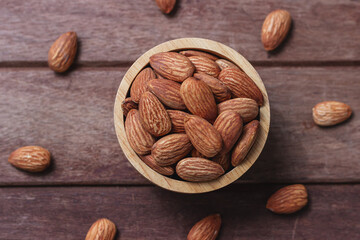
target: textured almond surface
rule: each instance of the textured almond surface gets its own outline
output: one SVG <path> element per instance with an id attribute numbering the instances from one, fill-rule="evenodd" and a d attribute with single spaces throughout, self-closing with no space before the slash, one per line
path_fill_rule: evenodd
<path id="1" fill-rule="evenodd" d="M 234 98 L 236 99 L 231 99 L 226 101 L 219 104 L 218 105 L 218 110 L 219 114 L 220 114 L 226 111 L 234 111 L 238 113 L 242 118 L 245 123 L 250 121 L 256 118 L 259 112 L 259 108 L 257 104 L 253 99 L 245 98 Z"/>
<path id="2" fill-rule="evenodd" d="M 176 3 L 176 0 L 156 0 L 156 2 L 158 6 L 163 13 L 168 14 L 172 11 Z"/>
<path id="3" fill-rule="evenodd" d="M 290 29 L 291 23 L 291 16 L 289 12 L 288 11 L 279 9 L 274 11 L 267 15 L 267 16 L 264 21 L 262 28 L 261 37 L 265 50 L 269 51 L 273 50 L 280 45 L 287 35 Z"/>
<path id="4" fill-rule="evenodd" d="M 64 72 L 70 67 L 73 62 L 76 55 L 77 49 L 77 36 L 75 32 L 69 32 L 62 34 L 53 44 L 48 53 L 48 64 L 51 69 L 56 72 Z"/>
<path id="5" fill-rule="evenodd" d="M 294 185 L 290 185 L 282 188 L 277 191 L 268 199 L 267 203 L 266 208 L 275 213 L 280 214 L 290 214 L 298 211 L 304 207 L 308 202 L 308 196 L 307 191 L 304 185 L 300 184 L 296 184 Z"/>
<path id="6" fill-rule="evenodd" d="M 201 220 L 194 225 L 191 229 L 187 237 L 187 240 L 215 240 L 218 236 L 221 225 L 221 217 L 219 214 L 215 214 L 206 217 Z"/>
<path id="7" fill-rule="evenodd" d="M 114 223 L 108 219 L 104 218 L 98 220 L 92 225 L 87 234 L 85 240 L 113 240 L 115 236 L 116 232 L 116 227 Z"/>
<path id="8" fill-rule="evenodd" d="M 166 176 L 170 176 L 174 174 L 174 168 L 170 166 L 162 166 L 158 165 L 154 159 L 151 155 L 146 155 L 148 156 L 143 156 L 141 157 L 142 161 L 155 171 L 161 174 Z"/>
<path id="9" fill-rule="evenodd" d="M 155 94 L 162 103 L 167 106 L 174 109 L 184 110 L 186 108 L 185 104 L 180 95 L 180 84 L 176 82 L 170 80 L 162 79 L 153 79 L 155 80 L 151 80 L 148 84 L 148 90 Z"/>
<path id="10" fill-rule="evenodd" d="M 211 90 L 215 98 L 216 102 L 222 102 L 230 99 L 231 97 L 231 93 L 230 91 L 225 84 L 218 80 L 218 79 L 206 74 L 202 73 L 195 73 L 194 76 L 195 78 L 200 80 L 206 83 Z"/>
<path id="11" fill-rule="evenodd" d="M 128 141 L 133 150 L 140 155 L 145 155 L 150 153 L 152 147 L 155 142 L 155 138 L 148 132 L 146 130 L 141 123 L 140 118 L 139 111 L 135 109 L 132 109 L 128 114 L 125 123 L 125 129 Z"/>
<path id="12" fill-rule="evenodd" d="M 156 78 L 156 76 L 154 72 L 150 67 L 143 69 L 136 77 L 131 86 L 130 91 L 130 95 L 133 101 L 137 103 L 139 103 L 141 96 L 147 89 L 147 85 L 149 81 Z"/>
<path id="13" fill-rule="evenodd" d="M 237 141 L 241 134 L 243 126 L 243 122 L 241 117 L 237 112 L 233 111 L 225 111 L 220 114 L 217 118 L 214 124 L 215 129 L 219 132 L 222 137 L 223 141 L 223 149 L 221 150 L 221 154 L 225 154 L 229 152 Z"/>
<path id="14" fill-rule="evenodd" d="M 230 153 L 225 154 L 221 154 L 221 153 L 217 155 L 211 159 L 213 161 L 221 165 L 225 172 L 226 171 L 229 169 L 230 165 L 230 160 L 231 162 L 230 155 L 231 157 Z"/>
<path id="15" fill-rule="evenodd" d="M 50 152 L 44 148 L 37 146 L 26 146 L 24 147 L 18 148 L 18 149 L 11 153 L 8 159 L 9 162 L 14 166 L 20 169 L 30 172 L 40 172 L 46 169 L 50 164 Z"/>
<path id="16" fill-rule="evenodd" d="M 194 50 L 184 50 L 186 51 L 181 51 L 180 54 L 182 54 L 186 56 L 186 57 L 197 56 L 201 56 L 206 57 L 214 61 L 218 59 L 219 58 L 211 54 L 205 52 Z"/>
<path id="17" fill-rule="evenodd" d="M 165 108 L 159 100 L 153 93 L 149 92 L 145 92 L 142 96 L 139 103 L 139 110 L 141 122 L 146 130 L 152 134 L 153 136 L 157 137 L 165 135 L 171 131 L 171 121 L 169 116 Z"/>
<path id="18" fill-rule="evenodd" d="M 164 52 L 158 53 L 150 57 L 150 64 L 153 69 L 159 74 L 165 78 L 171 80 L 177 81 L 178 82 L 182 82 L 193 74 L 195 67 L 188 58 L 181 54 L 173 52 Z"/>
<path id="19" fill-rule="evenodd" d="M 215 99 L 213 94 L 210 88 L 203 82 L 192 77 L 187 79 L 181 84 L 180 93 L 183 100 L 186 106 L 190 112 L 203 118 L 211 122 L 215 120 L 217 116 L 217 109 Z"/>
<path id="20" fill-rule="evenodd" d="M 195 67 L 195 71 L 199 73 L 204 73 L 214 77 L 218 77 L 221 70 L 220 69 L 218 65 L 212 60 L 206 57 L 202 56 L 193 56 L 189 57 L 189 58 L 191 62 L 192 62 Z"/>
<path id="21" fill-rule="evenodd" d="M 206 156 L 205 156 L 199 152 L 196 148 L 192 148 L 194 149 L 191 151 L 191 156 L 193 157 L 206 158 Z"/>
<path id="22" fill-rule="evenodd" d="M 126 117 L 128 113 L 131 109 L 138 109 L 138 104 L 133 101 L 131 97 L 126 98 L 122 103 L 121 106 L 124 116 Z"/>
<path id="23" fill-rule="evenodd" d="M 260 125 L 258 120 L 253 120 L 253 121 L 245 125 L 243 129 L 243 132 L 239 140 L 236 144 L 232 152 L 231 158 L 231 162 L 234 167 L 238 166 L 245 158 L 248 153 L 253 145 L 256 139 L 259 129 L 259 125 Z"/>
<path id="24" fill-rule="evenodd" d="M 222 148 L 223 144 L 221 136 L 219 132 L 209 122 L 202 118 L 194 115 L 185 117 L 185 131 L 189 138 L 192 144 L 199 152 L 207 157 L 212 157 L 219 153 Z"/>
<path id="25" fill-rule="evenodd" d="M 322 126 L 332 126 L 340 123 L 345 121 L 346 120 L 351 117 L 352 111 L 350 107 L 350 106 L 344 103 L 335 101 L 324 101 L 326 102 L 317 103 L 312 110 L 313 115 L 313 119 L 316 124 Z"/>
<path id="26" fill-rule="evenodd" d="M 216 179 L 223 174 L 224 174 L 224 170 L 223 169 L 219 164 L 209 160 L 201 158 L 196 158 L 191 157 L 183 159 L 179 162 L 178 163 L 176 167 L 176 172 L 182 179 L 193 182 L 199 182 L 210 181 Z"/>
<path id="27" fill-rule="evenodd" d="M 193 148 L 187 135 L 185 134 L 178 133 L 176 134 L 171 134 L 161 138 L 154 145 L 152 149 L 152 153 L 151 154 L 156 162 L 161 166 L 168 166 L 173 164 L 177 162 L 181 159 L 185 157 Z"/>
<path id="28" fill-rule="evenodd" d="M 227 67 L 239 69 L 241 70 L 238 66 L 231 62 L 227 60 L 223 59 L 219 59 L 215 61 L 217 63 L 221 70 L 225 69 L 223 68 L 229 68 Z"/>
<path id="29" fill-rule="evenodd" d="M 169 116 L 171 121 L 172 127 L 172 128 L 171 132 L 176 133 L 184 133 L 185 131 L 184 123 L 185 117 L 189 115 L 188 113 L 182 111 L 176 110 L 167 110 Z"/>
<path id="30" fill-rule="evenodd" d="M 242 97 L 254 99 L 261 107 L 263 104 L 263 96 L 260 90 L 250 77 L 248 77 L 247 74 L 242 71 L 238 69 L 232 68 L 226 68 L 221 71 L 221 72 L 219 76 L 219 80 L 223 82 L 230 90 L 234 98 L 238 98 Z"/>

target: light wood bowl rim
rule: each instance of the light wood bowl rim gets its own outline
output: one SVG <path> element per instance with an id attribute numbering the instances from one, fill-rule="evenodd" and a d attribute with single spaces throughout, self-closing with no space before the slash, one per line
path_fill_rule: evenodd
<path id="1" fill-rule="evenodd" d="M 117 138 L 124 153 L 128 160 L 140 174 L 153 183 L 165 189 L 182 193 L 201 193 L 213 191 L 219 189 L 228 185 L 240 178 L 256 161 L 263 149 L 267 138 L 270 126 L 270 108 L 268 96 L 264 85 L 259 75 L 252 65 L 239 53 L 233 49 L 221 43 L 207 39 L 195 38 L 181 38 L 162 43 L 154 47 L 138 58 L 125 74 L 118 89 L 115 101 L 114 110 L 114 121 Z M 200 50 L 216 54 L 218 56 L 230 60 L 240 67 L 257 85 L 263 94 L 264 100 L 264 104 L 260 109 L 260 130 L 257 138 L 252 148 L 243 162 L 238 166 L 219 178 L 213 181 L 196 183 L 183 181 L 164 176 L 154 171 L 143 162 L 130 146 L 127 140 L 124 124 L 124 118 L 121 106 L 122 101 L 126 98 L 129 89 L 133 80 L 142 69 L 149 64 L 149 59 L 153 54 L 161 52 L 185 50 L 187 49 Z"/>

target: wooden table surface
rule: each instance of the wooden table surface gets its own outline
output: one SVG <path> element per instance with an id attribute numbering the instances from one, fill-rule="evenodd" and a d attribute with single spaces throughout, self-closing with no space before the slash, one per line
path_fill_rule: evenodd
<path id="1" fill-rule="evenodd" d="M 117 239 L 184 239 L 194 222 L 211 213 L 222 213 L 223 225 L 218 239 L 360 239 L 360 103 L 360 1 L 344 0 L 324 0 L 302 1 L 282 0 L 262 1 L 244 0 L 180 0 L 173 15 L 165 16 L 159 11 L 153 0 L 83 0 L 79 1 L 61 0 L 2 0 L 0 4 L 0 182 L 0 239 L 54 239 L 59 240 L 84 239 L 90 225 L 99 218 L 107 217 L 116 224 L 118 231 Z M 271 109 L 271 129 L 265 149 L 256 163 L 241 179 L 224 189 L 207 194 L 187 195 L 170 192 L 154 186 L 133 169 L 123 154 L 117 141 L 113 124 L 113 108 L 116 91 L 126 71 L 143 52 L 164 41 L 182 37 L 202 37 L 222 42 L 243 54 L 256 68 L 263 80 L 269 94 Z M 310 195 L 310 203 L 303 211 L 289 216 L 275 215 L 265 209 L 266 200 L 277 188 L 291 183 L 305 183 Z M 264 52 L 260 39 L 260 30 L 266 14 L 277 8 L 287 9 L 292 15 L 293 25 L 290 35 L 284 44 L 273 53 Z M 61 34 L 71 30 L 77 32 L 80 45 L 78 58 L 69 72 L 61 75 L 53 73 L 47 66 L 47 53 L 54 40 Z M 29 174 L 9 166 L 7 159 L 12 150 L 25 145 L 39 145 L 51 150 L 54 164 L 43 174 Z M 338 100 L 349 104 L 353 110 L 353 117 L 345 123 L 332 128 L 321 128 L 314 125 L 310 111 L 316 103 L 325 100 Z"/>

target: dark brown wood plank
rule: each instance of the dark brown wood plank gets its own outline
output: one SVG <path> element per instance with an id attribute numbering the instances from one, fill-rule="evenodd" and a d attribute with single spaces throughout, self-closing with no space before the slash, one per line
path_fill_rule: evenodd
<path id="1" fill-rule="evenodd" d="M 82 68 L 69 73 L 66 77 L 62 75 L 56 75 L 46 68 L 32 69 L 13 68 L 0 70 L 0 157 L 0 185 L 87 184 L 148 184 L 149 182 L 134 170 L 124 156 L 117 141 L 113 125 L 113 105 L 117 88 L 126 69 L 108 68 L 92 69 Z M 360 164 L 358 160 L 360 138 L 359 99 L 360 83 L 359 79 L 360 67 L 321 67 L 317 68 L 297 67 L 282 68 L 272 67 L 263 67 L 258 69 L 268 90 L 271 108 L 271 127 L 269 137 L 264 151 L 256 163 L 239 182 L 360 182 L 358 171 Z M 15 149 L 25 145 L 39 145 L 51 150 L 55 164 L 46 173 L 38 175 L 26 173 L 13 168 L 7 161 L 7 157 Z M 353 109 L 354 115 L 350 121 L 333 128 L 319 128 L 312 123 L 311 109 L 317 102 L 330 99 L 347 102 Z"/>
<path id="2" fill-rule="evenodd" d="M 31 240 L 36 239 L 61 240 L 84 239 L 89 227 L 99 218 L 106 217 L 112 220 L 116 225 L 119 233 L 116 239 L 128 240 L 133 239 L 185 239 L 189 230 L 194 223 L 209 214 L 218 213 L 222 215 L 223 225 L 218 239 L 285 239 L 324 239 L 331 240 L 360 238 L 360 227 L 358 223 L 358 217 L 360 213 L 360 204 L 358 200 L 360 185 L 314 185 L 308 186 L 310 197 L 310 205 L 298 213 L 288 216 L 275 215 L 265 208 L 266 200 L 278 186 L 268 185 L 236 185 L 211 194 L 191 195 L 182 195 L 163 190 L 156 187 L 143 187 L 119 188 L 115 187 L 99 188 L 80 187 L 30 188 L 0 188 L 0 239 L 16 239 Z"/>
<path id="3" fill-rule="evenodd" d="M 81 42 L 79 62 L 97 62 L 102 65 L 124 62 L 132 62 L 144 52 L 154 46 L 167 40 L 185 37 L 200 37 L 219 41 L 234 48 L 252 61 L 278 61 L 282 62 L 295 61 L 360 61 L 360 52 L 358 44 L 360 40 L 360 1 L 319 0 L 304 2 L 300 1 L 282 0 L 267 1 L 263 0 L 255 2 L 251 0 L 242 1 L 232 0 L 225 1 L 219 0 L 206 1 L 184 0 L 180 1 L 176 11 L 171 17 L 164 16 L 158 9 L 154 1 L 145 2 L 141 0 L 125 1 L 100 1 L 96 0 L 80 1 L 71 1 L 8 0 L 0 2 L 0 21 L 3 25 L 0 29 L 1 42 L 0 61 L 7 66 L 13 62 L 25 62 L 40 61 L 43 65 L 47 60 L 47 52 L 53 41 L 62 33 L 72 30 L 77 32 Z M 263 20 L 268 13 L 278 8 L 285 8 L 291 12 L 294 24 L 289 38 L 284 46 L 273 54 L 268 54 L 263 50 L 260 38 L 260 33 Z"/>

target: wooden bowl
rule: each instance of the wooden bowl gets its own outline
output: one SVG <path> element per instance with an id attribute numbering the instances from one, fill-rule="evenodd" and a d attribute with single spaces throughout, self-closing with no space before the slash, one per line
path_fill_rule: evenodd
<path id="1" fill-rule="evenodd" d="M 114 118 L 115 128 L 118 140 L 124 153 L 130 162 L 142 175 L 155 184 L 161 187 L 172 191 L 184 193 L 201 193 L 213 191 L 221 188 L 233 182 L 243 175 L 255 162 L 263 149 L 267 138 L 270 124 L 270 109 L 268 97 L 265 87 L 259 75 L 253 67 L 243 56 L 233 49 L 218 42 L 205 39 L 195 38 L 182 38 L 163 43 L 151 49 L 137 59 L 124 76 L 122 80 L 116 96 L 114 110 Z M 179 180 L 164 176 L 154 171 L 144 163 L 130 146 L 126 136 L 124 125 L 124 118 L 121 106 L 122 101 L 127 97 L 131 84 L 139 72 L 145 67 L 149 65 L 149 58 L 154 54 L 161 52 L 188 50 L 186 49 L 199 50 L 214 54 L 222 58 L 230 60 L 241 68 L 256 84 L 262 92 L 264 99 L 264 104 L 260 109 L 260 129 L 259 134 L 252 148 L 245 159 L 241 164 L 217 179 L 209 182 L 204 182 L 196 183 Z"/>

